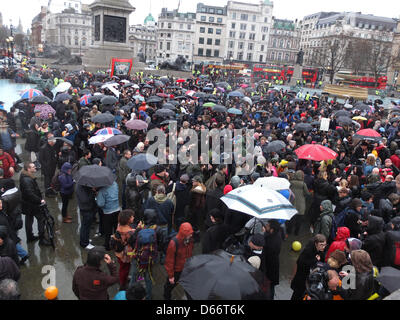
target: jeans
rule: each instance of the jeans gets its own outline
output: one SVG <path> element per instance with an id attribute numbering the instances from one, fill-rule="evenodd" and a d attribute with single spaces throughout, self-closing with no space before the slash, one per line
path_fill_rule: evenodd
<path id="1" fill-rule="evenodd" d="M 91 225 L 93 221 L 93 212 L 89 211 L 84 211 L 80 210 L 81 215 L 81 219 L 80 238 L 80 246 L 85 247 L 89 244 L 90 232 Z"/>
<path id="2" fill-rule="evenodd" d="M 129 273 L 131 277 L 130 281 L 129 286 L 130 287 L 136 282 L 139 275 L 144 277 L 146 288 L 146 300 L 151 300 L 152 298 L 152 281 L 150 277 L 149 271 L 147 269 L 144 273 L 138 274 L 137 268 L 137 264 L 136 260 L 133 259 L 131 262 L 130 272 Z"/>
<path id="3" fill-rule="evenodd" d="M 16 245 L 17 255 L 21 258 L 23 258 L 28 255 L 27 251 L 25 251 L 25 249 L 19 244 L 21 243 L 17 243 Z"/>
<path id="4" fill-rule="evenodd" d="M 118 224 L 118 219 L 119 211 L 108 214 L 104 214 L 103 217 L 103 228 L 105 240 L 104 246 L 108 252 L 110 249 L 110 239 L 112 234 L 116 231 Z"/>

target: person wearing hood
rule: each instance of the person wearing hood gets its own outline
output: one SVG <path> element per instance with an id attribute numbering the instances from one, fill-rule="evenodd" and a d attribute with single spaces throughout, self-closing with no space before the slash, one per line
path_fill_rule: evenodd
<path id="1" fill-rule="evenodd" d="M 363 244 L 361 249 L 362 249 L 368 252 L 372 261 L 373 265 L 379 268 L 383 265 L 384 252 L 383 252 L 385 245 L 385 235 L 383 231 L 384 223 L 383 219 L 381 217 L 373 216 L 372 215 L 368 217 L 368 222 L 367 229 L 363 236 L 364 236 Z"/>
<path id="2" fill-rule="evenodd" d="M 389 225 L 390 229 L 385 232 L 385 244 L 383 252 L 384 257 L 383 266 L 390 266 L 400 270 L 400 216 L 397 216 L 390 221 Z"/>
<path id="3" fill-rule="evenodd" d="M 115 148 L 115 146 L 111 146 L 109 147 L 108 147 L 106 152 L 105 161 L 104 165 L 111 169 L 113 173 L 116 173 L 118 166 L 120 158 L 120 157 Z"/>
<path id="4" fill-rule="evenodd" d="M 335 239 L 334 240 L 331 245 L 330 245 L 326 255 L 326 259 L 325 260 L 327 261 L 333 251 L 337 250 L 344 251 L 348 252 L 349 250 L 346 241 L 350 236 L 350 230 L 346 227 L 339 227 L 337 230 Z"/>
<path id="5" fill-rule="evenodd" d="M 192 187 L 190 191 L 189 213 L 187 218 L 195 230 L 204 230 L 205 211 L 206 195 L 207 190 L 200 175 L 197 175 L 192 178 Z"/>
<path id="6" fill-rule="evenodd" d="M 147 184 L 143 177 L 144 176 L 133 174 L 135 173 L 129 173 L 125 179 L 126 183 L 125 197 L 126 201 L 126 207 L 133 210 L 135 213 L 135 217 L 137 221 L 142 221 L 143 217 L 143 203 L 148 199 L 144 199 L 142 194 L 143 190 L 147 187 Z"/>
<path id="7" fill-rule="evenodd" d="M 2 225 L 0 225 L 0 256 L 3 257 L 10 257 L 18 266 L 19 262 L 19 259 L 17 254 L 16 245 L 14 241 L 9 237 L 9 232 L 6 226 Z"/>
<path id="8" fill-rule="evenodd" d="M 345 209 L 346 213 L 346 215 L 344 223 L 347 228 L 349 228 L 350 232 L 350 237 L 355 238 L 360 238 L 360 236 L 362 232 L 362 223 L 363 225 L 361 218 L 362 218 L 361 214 L 362 204 L 361 200 L 357 198 L 354 198 L 351 202 L 349 206 Z"/>
<path id="9" fill-rule="evenodd" d="M 180 225 L 179 231 L 176 237 L 178 246 L 178 249 L 173 238 L 169 243 L 167 250 L 165 262 L 164 266 L 167 273 L 167 278 L 166 282 L 164 286 L 164 300 L 171 300 L 171 294 L 177 283 L 183 270 L 185 263 L 188 258 L 192 257 L 194 244 L 193 235 L 193 229 L 190 223 L 185 222 Z"/>
<path id="10" fill-rule="evenodd" d="M 45 145 L 40 148 L 39 157 L 40 162 L 41 166 L 41 172 L 44 176 L 44 180 L 45 196 L 54 196 L 56 195 L 55 191 L 51 187 L 51 180 L 55 173 L 57 167 L 57 163 L 58 159 L 56 150 L 55 148 L 56 140 L 53 133 L 47 133 L 47 141 Z"/>
<path id="11" fill-rule="evenodd" d="M 381 199 L 379 202 L 379 206 L 380 216 L 384 219 L 385 223 L 389 223 L 392 218 L 396 215 L 396 209 L 395 207 L 399 204 L 400 198 L 400 196 L 396 193 L 392 193 L 386 198 Z"/>
<path id="12" fill-rule="evenodd" d="M 332 225 L 334 217 L 332 203 L 330 200 L 324 200 L 323 202 L 322 200 L 320 207 L 321 213 L 319 218 L 318 219 L 315 224 L 314 231 L 314 235 L 318 234 L 322 234 L 323 235 L 328 239 L 329 239 Z"/>
<path id="13" fill-rule="evenodd" d="M 58 164 L 58 168 L 61 170 L 62 165 L 67 162 L 68 162 L 73 165 L 76 161 L 75 153 L 72 149 L 70 145 L 68 143 L 64 143 L 64 144 L 61 148 L 59 154 Z"/>
<path id="14" fill-rule="evenodd" d="M 308 242 L 304 249 L 301 253 L 296 263 L 294 271 L 294 275 L 291 282 L 291 289 L 294 291 L 291 300 L 302 300 L 304 296 L 306 289 L 306 281 L 310 273 L 310 270 L 319 262 L 324 261 L 327 242 L 325 235 L 317 234 Z"/>
<path id="15" fill-rule="evenodd" d="M 297 211 L 297 213 L 288 224 L 287 233 L 291 234 L 292 229 L 294 228 L 294 234 L 297 236 L 304 221 L 304 217 L 306 209 L 306 204 L 307 200 L 311 195 L 304 180 L 304 172 L 300 170 L 295 172 L 293 177 L 290 181 L 290 189 L 293 193 L 295 197 L 294 198 L 294 202 L 293 204 Z"/>
<path id="16" fill-rule="evenodd" d="M 121 191 L 122 201 L 122 210 L 126 209 L 126 178 L 130 172 L 131 171 L 129 167 L 127 165 L 128 160 L 132 157 L 132 154 L 130 150 L 125 150 L 123 154 L 123 156 L 119 161 L 117 169 L 118 180 L 121 186 L 120 193 Z"/>
<path id="17" fill-rule="evenodd" d="M 370 255 L 364 250 L 355 250 L 351 252 L 351 260 L 355 270 L 356 276 L 356 283 L 354 289 L 349 289 L 347 299 L 352 300 L 366 300 L 372 296 L 375 293 L 373 264 L 371 260 Z"/>
<path id="18" fill-rule="evenodd" d="M 72 177 L 72 166 L 68 161 L 62 165 L 60 173 L 58 178 L 60 185 L 60 193 L 62 200 L 62 211 L 63 223 L 72 223 L 72 218 L 68 214 L 67 209 L 68 211 L 68 205 L 69 201 L 72 197 L 74 190 L 74 185 L 75 183 Z"/>
<path id="19" fill-rule="evenodd" d="M 158 185 L 155 195 L 149 198 L 145 204 L 144 209 L 153 209 L 157 211 L 158 217 L 157 225 L 161 228 L 167 229 L 168 235 L 172 229 L 172 216 L 174 209 L 174 205 L 171 200 L 167 198 L 165 187 L 162 185 Z"/>
<path id="20" fill-rule="evenodd" d="M 205 233 L 202 240 L 202 254 L 207 254 L 219 249 L 223 249 L 223 244 L 225 240 L 229 235 L 229 227 L 224 222 L 224 217 L 219 209 L 212 209 L 209 214 L 210 214 L 210 218 L 213 224 Z"/>

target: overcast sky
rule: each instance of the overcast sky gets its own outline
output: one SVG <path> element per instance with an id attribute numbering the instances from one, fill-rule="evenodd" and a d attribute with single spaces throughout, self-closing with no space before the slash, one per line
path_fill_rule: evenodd
<path id="1" fill-rule="evenodd" d="M 285 19 L 301 19 L 306 15 L 316 13 L 322 11 L 360 11 L 365 14 L 395 18 L 400 18 L 400 0 L 293 0 L 274 0 L 273 14 L 276 18 Z M 31 27 L 31 21 L 40 11 L 40 7 L 47 4 L 49 0 L 11 0 L 5 5 L 1 6 L 0 11 L 3 15 L 3 23 L 9 26 L 11 18 L 14 26 L 18 25 L 19 18 L 21 18 L 24 30 Z M 170 10 L 177 8 L 179 0 L 130 0 L 130 2 L 137 10 L 130 16 L 130 24 L 141 24 L 150 11 L 157 20 L 162 7 L 166 7 Z M 197 3 L 202 2 L 210 5 L 223 6 L 227 4 L 227 0 L 204 0 L 200 1 L 188 0 L 181 0 L 180 12 L 195 12 Z M 258 3 L 258 0 L 242 0 L 239 2 Z M 82 0 L 82 3 L 90 4 L 93 0 Z M 51 0 L 54 1 L 65 1 L 63 0 Z"/>

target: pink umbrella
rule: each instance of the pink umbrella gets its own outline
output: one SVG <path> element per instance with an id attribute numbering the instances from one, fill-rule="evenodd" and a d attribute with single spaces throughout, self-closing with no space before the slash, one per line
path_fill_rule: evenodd
<path id="1" fill-rule="evenodd" d="M 246 84 L 241 84 L 240 86 L 241 88 L 245 88 L 250 87 Z"/>
<path id="2" fill-rule="evenodd" d="M 338 155 L 338 154 L 329 148 L 323 146 L 318 144 L 307 144 L 300 147 L 294 151 L 300 160 L 301 159 L 319 161 L 335 159 Z"/>

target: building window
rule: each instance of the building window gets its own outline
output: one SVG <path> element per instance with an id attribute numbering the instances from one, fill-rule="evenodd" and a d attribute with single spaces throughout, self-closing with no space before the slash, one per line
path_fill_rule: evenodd
<path id="1" fill-rule="evenodd" d="M 207 57 L 211 57 L 212 50 L 211 49 L 207 49 L 206 51 L 206 55 Z"/>
<path id="2" fill-rule="evenodd" d="M 263 55 L 260 55 L 259 60 L 259 62 L 263 62 Z"/>
<path id="3" fill-rule="evenodd" d="M 205 27 L 200 27 L 200 33 L 205 33 Z"/>
<path id="4" fill-rule="evenodd" d="M 223 23 L 223 19 L 221 18 L 217 18 L 217 23 Z"/>
<path id="5" fill-rule="evenodd" d="M 273 43 L 272 47 L 275 48 L 277 47 L 277 39 L 273 39 Z"/>
<path id="6" fill-rule="evenodd" d="M 172 27 L 172 23 L 168 23 L 168 29 L 171 29 Z"/>
<path id="7" fill-rule="evenodd" d="M 256 25 L 251 25 L 251 31 L 255 31 L 256 29 Z"/>
<path id="8" fill-rule="evenodd" d="M 245 32 L 241 32 L 239 38 L 241 39 L 245 39 L 246 32 L 245 34 Z"/>
<path id="9" fill-rule="evenodd" d="M 191 30 L 191 25 L 189 23 L 187 26 L 188 31 L 189 30 Z"/>
<path id="10" fill-rule="evenodd" d="M 262 41 L 265 41 L 266 39 L 266 35 L 264 33 L 262 36 Z"/>
<path id="11" fill-rule="evenodd" d="M 180 24 L 180 29 L 183 29 L 183 24 Z"/>
<path id="12" fill-rule="evenodd" d="M 252 17 L 252 21 L 255 22 L 256 22 L 257 18 L 256 15 L 253 15 Z"/>
<path id="13" fill-rule="evenodd" d="M 223 14 L 223 10 L 221 9 L 217 9 L 216 13 L 222 15 Z"/>
<path id="14" fill-rule="evenodd" d="M 264 45 L 261 45 L 261 50 L 259 51 L 264 51 Z"/>
<path id="15" fill-rule="evenodd" d="M 248 49 L 249 51 L 253 51 L 254 49 L 254 43 L 249 43 L 248 45 Z"/>
<path id="16" fill-rule="evenodd" d="M 232 23 L 231 25 L 231 29 L 235 29 L 236 25 L 236 23 Z"/>
<path id="17" fill-rule="evenodd" d="M 221 35 L 222 31 L 222 29 L 216 29 L 216 33 L 217 35 Z"/>
<path id="18" fill-rule="evenodd" d="M 161 28 L 164 28 L 164 22 L 161 23 Z"/>
<path id="19" fill-rule="evenodd" d="M 236 12 L 233 12 L 232 15 L 232 19 L 236 19 Z"/>
<path id="20" fill-rule="evenodd" d="M 234 48 L 234 43 L 236 42 L 232 41 L 229 41 L 228 47 L 231 49 Z"/>
<path id="21" fill-rule="evenodd" d="M 289 54 L 285 54 L 285 61 L 287 61 L 288 63 L 289 59 Z"/>
<path id="22" fill-rule="evenodd" d="M 214 17 L 209 17 L 209 22 L 212 23 L 216 20 L 215 19 Z"/>
<path id="23" fill-rule="evenodd" d="M 215 9 L 214 8 L 210 8 L 209 11 L 209 13 L 214 14 L 215 13 Z"/>
<path id="24" fill-rule="evenodd" d="M 214 50 L 214 57 L 219 57 L 219 50 Z"/>
<path id="25" fill-rule="evenodd" d="M 229 37 L 231 38 L 235 38 L 235 31 L 230 31 Z"/>
<path id="26" fill-rule="evenodd" d="M 207 41 L 207 45 L 212 45 L 212 38 L 208 38 Z"/>
<path id="27" fill-rule="evenodd" d="M 167 42 L 167 50 L 170 51 L 171 49 L 171 43 L 169 42 Z"/>
<path id="28" fill-rule="evenodd" d="M 204 22 L 206 21 L 206 16 L 201 16 L 201 21 Z"/>
<path id="29" fill-rule="evenodd" d="M 80 44 L 79 43 L 78 38 L 75 38 L 75 44 L 76 46 Z"/>
<path id="30" fill-rule="evenodd" d="M 247 59 L 248 61 L 252 61 L 252 56 L 253 58 L 252 53 L 248 53 L 247 55 Z"/>
<path id="31" fill-rule="evenodd" d="M 216 39 L 215 42 L 215 44 L 216 46 L 220 46 L 220 39 Z"/>
<path id="32" fill-rule="evenodd" d="M 208 28 L 208 34 L 213 34 L 213 28 Z"/>
<path id="33" fill-rule="evenodd" d="M 291 43 L 292 42 L 288 41 L 287 42 L 286 48 L 290 48 Z"/>
<path id="34" fill-rule="evenodd" d="M 280 48 L 283 48 L 284 42 L 284 40 L 280 40 Z"/>
<path id="35" fill-rule="evenodd" d="M 244 21 L 248 21 L 248 14 L 241 14 L 240 16 L 240 20 Z"/>
<path id="36" fill-rule="evenodd" d="M 255 36 L 256 34 L 255 33 L 251 33 L 250 35 L 249 33 L 249 40 L 253 40 L 254 41 L 255 40 Z"/>
<path id="37" fill-rule="evenodd" d="M 161 51 L 163 47 L 163 43 L 161 41 L 159 44 L 159 48 Z"/>
<path id="38" fill-rule="evenodd" d="M 244 42 L 239 42 L 239 47 L 238 45 L 239 50 L 243 50 L 244 44 Z"/>
<path id="39" fill-rule="evenodd" d="M 281 61 L 282 59 L 282 54 L 280 51 L 278 54 L 278 61 Z"/>
<path id="40" fill-rule="evenodd" d="M 239 61 L 243 60 L 243 52 L 238 52 L 237 56 L 237 60 L 241 60 Z"/>
<path id="41" fill-rule="evenodd" d="M 204 51 L 203 48 L 199 48 L 198 51 L 198 56 L 203 56 Z"/>
<path id="42" fill-rule="evenodd" d="M 246 30 L 247 26 L 246 24 L 240 24 L 240 30 Z"/>
<path id="43" fill-rule="evenodd" d="M 199 44 L 204 44 L 204 39 L 205 38 L 201 37 L 199 39 Z"/>
<path id="44" fill-rule="evenodd" d="M 264 23 L 268 23 L 268 18 L 266 16 L 264 19 Z"/>
<path id="45" fill-rule="evenodd" d="M 275 52 L 271 52 L 271 56 L 270 54 L 271 57 L 271 60 L 275 60 Z"/>

